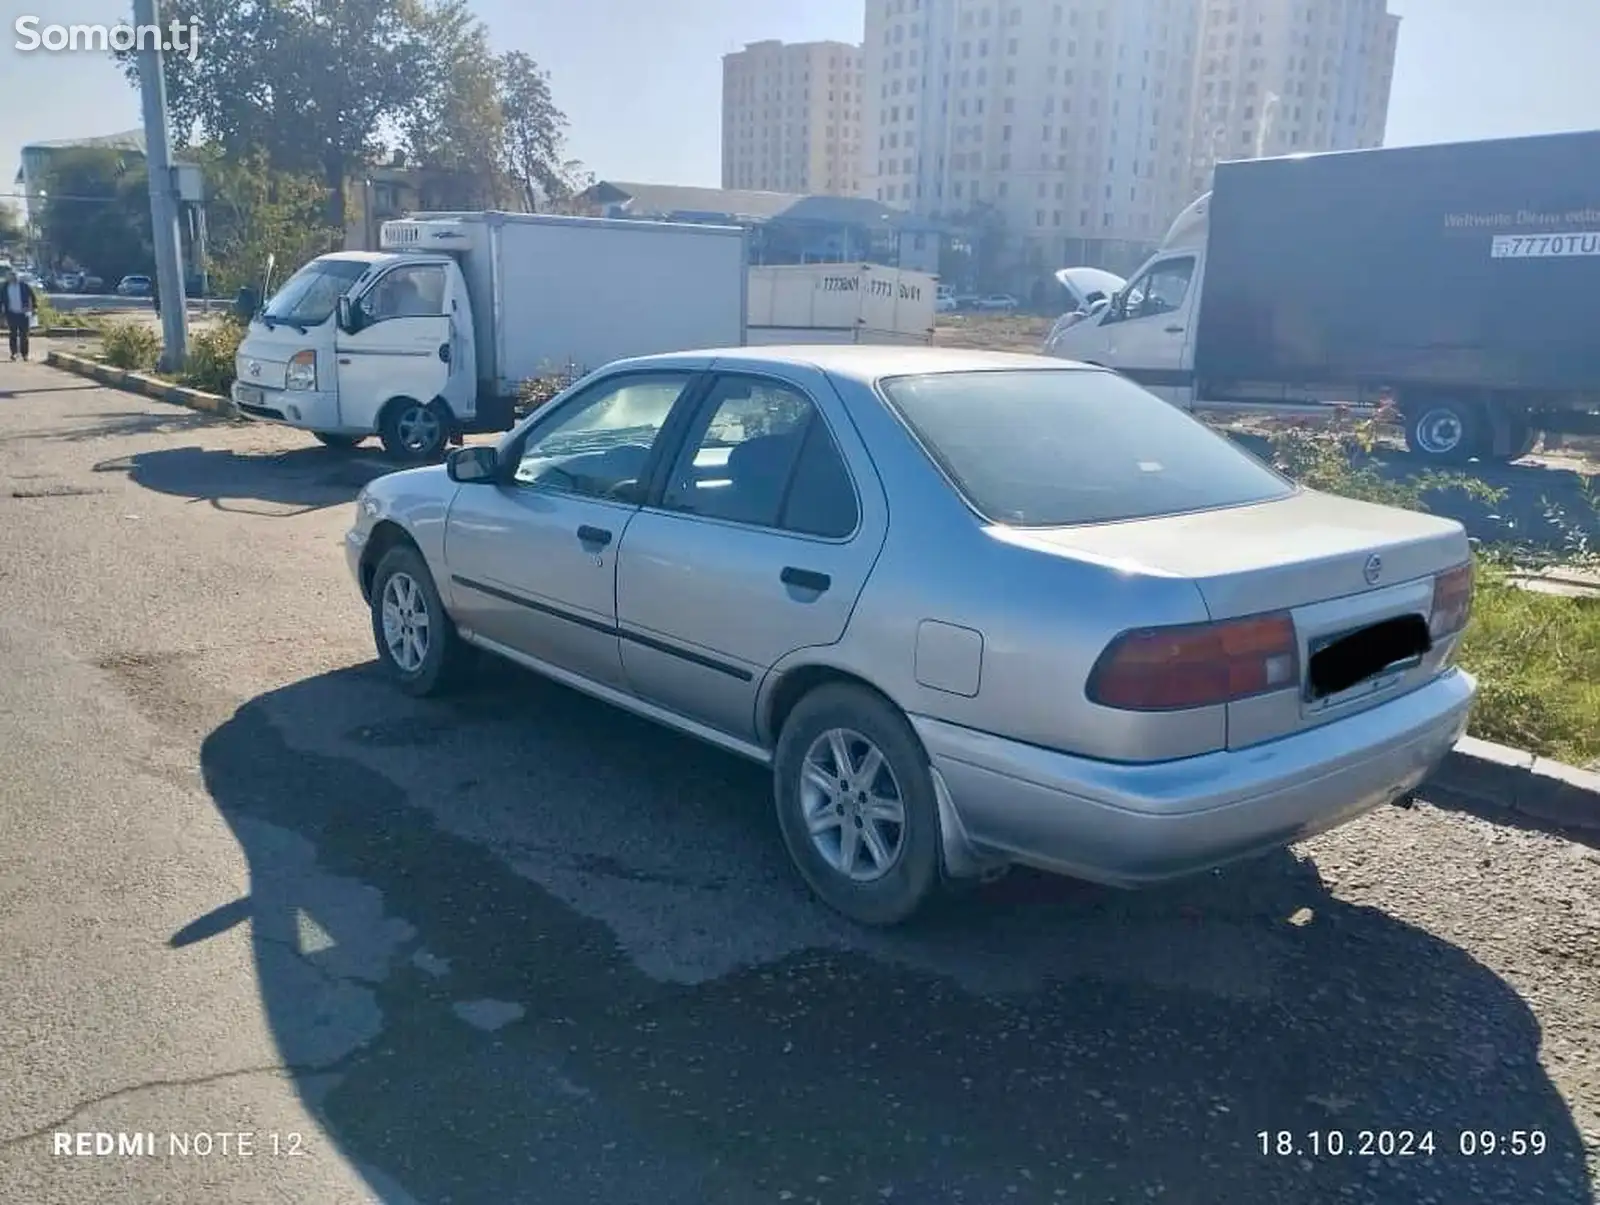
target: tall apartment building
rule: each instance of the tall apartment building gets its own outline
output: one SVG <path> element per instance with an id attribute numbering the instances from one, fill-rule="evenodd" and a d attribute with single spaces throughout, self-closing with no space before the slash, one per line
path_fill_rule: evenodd
<path id="1" fill-rule="evenodd" d="M 1189 186 L 1196 195 L 1208 189 L 1212 167 L 1220 160 L 1381 146 L 1384 136 L 1400 18 L 1387 12 L 1385 0 L 1203 0 L 1200 39 L 1195 65 L 1195 106 Z"/>
<path id="2" fill-rule="evenodd" d="M 857 195 L 860 186 L 862 97 L 863 81 L 859 47 L 839 42 L 785 43 L 766 41 L 748 44 L 743 51 L 723 56 L 722 186 L 726 188 L 810 194 Z"/>
<path id="3" fill-rule="evenodd" d="M 1076 261 L 1129 269 L 1195 195 L 1216 159 L 1277 152 L 1280 136 L 1301 149 L 1329 149 L 1345 137 L 1381 139 L 1394 46 L 1394 21 L 1383 14 L 1383 0 L 866 0 L 864 71 L 866 79 L 862 181 L 864 194 L 925 214 L 960 219 L 989 206 L 1000 213 L 1017 257 L 1049 268 Z M 1252 59 L 1260 59 L 1257 93 L 1272 92 L 1296 124 L 1269 124 L 1271 139 L 1246 146 L 1240 130 L 1260 128 L 1259 108 L 1246 119 L 1245 72 Z M 1267 70 L 1269 38 L 1276 38 L 1273 72 Z M 1220 107 L 1223 84 L 1234 109 Z"/>

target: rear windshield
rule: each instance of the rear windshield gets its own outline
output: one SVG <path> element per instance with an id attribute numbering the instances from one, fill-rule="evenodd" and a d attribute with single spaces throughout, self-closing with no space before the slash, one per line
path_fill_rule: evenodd
<path id="1" fill-rule="evenodd" d="M 1159 398 L 1114 373 L 1076 369 L 941 373 L 881 380 L 880 390 L 970 505 L 989 522 L 1028 527 L 1059 526 L 1139 519 L 1248 504 L 1286 496 L 1295 489 L 1288 481 L 1228 440 Z"/>

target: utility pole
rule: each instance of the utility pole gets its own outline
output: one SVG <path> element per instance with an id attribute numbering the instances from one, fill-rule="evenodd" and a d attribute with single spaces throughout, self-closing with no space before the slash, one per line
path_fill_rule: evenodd
<path id="1" fill-rule="evenodd" d="M 151 207 L 153 239 L 163 336 L 162 370 L 171 372 L 181 369 L 187 358 L 187 300 L 185 295 L 176 183 L 171 161 L 161 33 L 153 38 L 147 30 L 161 30 L 159 0 L 133 0 L 134 24 L 140 31 L 138 62 Z"/>

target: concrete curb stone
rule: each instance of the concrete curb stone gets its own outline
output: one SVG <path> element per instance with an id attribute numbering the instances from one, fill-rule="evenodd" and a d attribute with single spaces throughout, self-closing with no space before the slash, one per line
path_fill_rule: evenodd
<path id="1" fill-rule="evenodd" d="M 1600 773 L 1571 766 L 1527 752 L 1465 736 L 1419 792 L 1424 798 L 1461 802 L 1477 808 L 1517 813 L 1542 822 L 1568 828 L 1600 831 Z"/>
<path id="2" fill-rule="evenodd" d="M 152 399 L 223 417 L 233 417 L 232 400 L 211 393 L 182 386 L 142 373 L 116 368 L 80 355 L 52 350 L 46 356 L 46 364 L 78 375 L 88 377 L 108 386 L 143 395 Z"/>

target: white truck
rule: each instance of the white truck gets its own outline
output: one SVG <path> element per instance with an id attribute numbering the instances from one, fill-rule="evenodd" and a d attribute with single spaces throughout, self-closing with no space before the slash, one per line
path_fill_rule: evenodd
<path id="1" fill-rule="evenodd" d="M 748 342 L 755 345 L 841 343 L 930 343 L 933 335 L 938 281 L 933 275 L 874 264 L 823 264 L 755 266 L 749 269 Z"/>
<path id="2" fill-rule="evenodd" d="M 380 252 L 343 252 L 320 256 L 296 272 L 256 314 L 238 351 L 232 401 L 242 416 L 304 429 L 329 446 L 349 447 L 376 433 L 391 456 L 418 461 L 435 458 L 463 432 L 506 430 L 512 425 L 519 386 L 526 380 L 555 373 L 577 375 L 624 356 L 744 344 L 746 320 L 746 238 L 740 227 L 483 212 L 419 214 L 383 224 Z"/>

